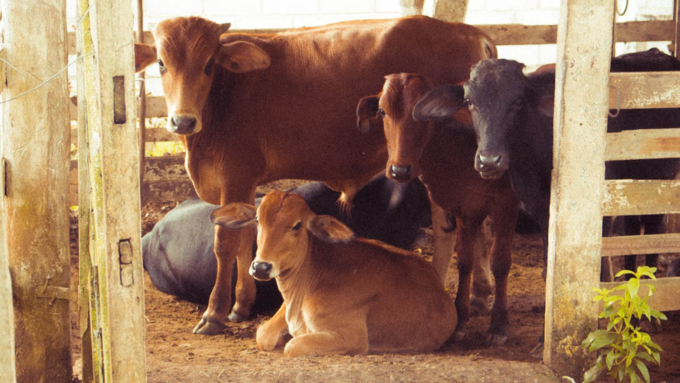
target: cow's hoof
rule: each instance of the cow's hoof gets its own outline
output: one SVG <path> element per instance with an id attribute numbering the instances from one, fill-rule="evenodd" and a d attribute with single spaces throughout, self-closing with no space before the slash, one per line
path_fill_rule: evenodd
<path id="1" fill-rule="evenodd" d="M 236 312 L 231 312 L 228 317 L 228 320 L 232 322 L 242 322 L 248 320 L 249 318 L 248 316 L 240 314 Z"/>
<path id="2" fill-rule="evenodd" d="M 200 322 L 197 324 L 193 330 L 193 334 L 208 335 L 216 335 L 222 333 L 226 329 L 226 325 L 222 323 L 208 320 L 206 318 L 202 318 Z"/>
<path id="3" fill-rule="evenodd" d="M 502 346 L 506 343 L 507 339 L 507 335 L 499 334 L 493 334 L 489 333 L 488 335 L 487 333 L 487 343 L 491 346 Z"/>
<path id="4" fill-rule="evenodd" d="M 463 331 L 456 330 L 453 337 L 454 341 L 459 342 L 465 340 L 467 336 L 467 333 Z"/>

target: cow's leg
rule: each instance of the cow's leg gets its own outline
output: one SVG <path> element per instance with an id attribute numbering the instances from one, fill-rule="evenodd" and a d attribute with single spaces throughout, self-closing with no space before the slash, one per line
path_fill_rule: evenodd
<path id="1" fill-rule="evenodd" d="M 488 333 L 488 340 L 492 345 L 503 345 L 507 339 L 507 331 L 506 327 L 509 322 L 508 311 L 507 291 L 508 277 L 512 263 L 512 257 L 511 252 L 518 212 L 517 204 L 513 194 L 499 197 L 492 212 L 493 240 L 491 248 L 492 268 L 496 286 L 494 303 L 491 310 L 491 321 Z"/>
<path id="2" fill-rule="evenodd" d="M 475 260 L 475 255 L 474 246 L 476 241 L 478 228 L 479 224 L 474 225 L 459 218 L 456 219 L 458 236 L 456 245 L 457 255 L 457 263 L 459 279 L 455 302 L 457 311 L 458 321 L 457 327 L 455 331 L 455 338 L 459 340 L 465 338 L 465 327 L 470 317 L 470 310 L 469 305 L 472 276 Z"/>
<path id="3" fill-rule="evenodd" d="M 258 329 L 256 335 L 256 342 L 259 350 L 268 351 L 274 350 L 276 348 L 284 345 L 286 341 L 286 336 L 288 333 L 288 327 L 285 316 L 286 314 L 286 304 L 284 302 L 274 316 L 269 320 L 261 325 Z"/>
<path id="4" fill-rule="evenodd" d="M 255 228 L 249 228 L 238 230 L 230 230 L 221 226 L 215 226 L 215 253 L 217 261 L 217 273 L 215 285 L 211 293 L 208 306 L 200 321 L 193 330 L 195 334 L 214 335 L 224 330 L 226 320 L 231 319 L 235 321 L 247 319 L 250 314 L 250 309 L 255 300 L 256 290 L 254 279 L 248 275 L 248 269 L 252 260 L 252 248 L 255 238 Z M 232 202 L 242 202 L 254 204 L 254 185 L 253 188 L 232 190 L 221 197 L 222 206 Z M 235 297 L 234 312 L 230 316 L 231 302 L 231 291 L 234 260 L 237 260 L 238 274 L 235 290 Z M 241 186 L 249 183 L 240 182 Z"/>
<path id="5" fill-rule="evenodd" d="M 433 237 L 434 246 L 433 253 L 432 264 L 440 279 L 443 285 L 446 286 L 446 281 L 447 273 L 451 257 L 454 250 L 456 235 L 446 211 L 431 201 L 430 202 L 431 206 Z"/>
<path id="6" fill-rule="evenodd" d="M 488 312 L 489 306 L 489 297 L 492 293 L 493 287 L 493 282 L 491 275 L 489 256 L 487 249 L 487 236 L 492 237 L 488 218 L 478 229 L 476 235 L 474 249 L 475 253 L 474 257 L 475 259 L 473 271 L 472 293 L 470 298 L 471 316 L 477 316 L 484 315 Z"/>
<path id="7" fill-rule="evenodd" d="M 368 331 L 366 327 L 364 318 L 363 324 L 350 326 L 344 323 L 337 327 L 342 332 L 330 331 L 322 331 L 296 336 L 287 343 L 284 349 L 284 355 L 290 357 L 318 355 L 362 355 L 367 353 L 369 348 L 368 341 Z"/>

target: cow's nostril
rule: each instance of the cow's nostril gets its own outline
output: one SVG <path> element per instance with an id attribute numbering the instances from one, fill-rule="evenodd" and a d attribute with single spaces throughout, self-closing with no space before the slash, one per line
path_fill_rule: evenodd
<path id="1" fill-rule="evenodd" d="M 183 115 L 176 115 L 171 118 L 172 127 L 174 127 L 175 133 L 182 134 L 188 134 L 192 133 L 196 125 L 197 121 L 195 117 Z"/>
<path id="2" fill-rule="evenodd" d="M 390 176 L 395 179 L 398 180 L 407 180 L 410 178 L 411 172 L 411 166 L 409 165 L 402 166 L 398 165 L 391 165 L 390 168 Z"/>
<path id="3" fill-rule="evenodd" d="M 486 167 L 495 168 L 500 167 L 502 159 L 502 155 L 490 156 L 486 156 L 482 154 L 478 154 L 479 163 L 479 167 L 482 169 L 488 168 Z"/>
<path id="4" fill-rule="evenodd" d="M 272 268 L 272 264 L 267 262 L 252 262 L 250 270 L 250 274 L 257 279 L 264 280 L 268 280 L 272 278 L 270 276 Z"/>

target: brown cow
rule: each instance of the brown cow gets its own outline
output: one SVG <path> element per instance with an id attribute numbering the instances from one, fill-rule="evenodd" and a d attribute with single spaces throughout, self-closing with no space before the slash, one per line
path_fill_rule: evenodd
<path id="1" fill-rule="evenodd" d="M 285 344 L 284 354 L 288 356 L 379 353 L 417 351 L 429 351 L 439 348 L 452 335 L 456 325 L 456 308 L 431 265 L 414 254 L 375 240 L 356 238 L 352 230 L 332 216 L 315 215 L 299 195 L 274 190 L 264 197 L 259 208 L 241 203 L 234 203 L 220 208 L 212 213 L 213 222 L 230 229 L 240 229 L 259 222 L 258 248 L 250 273 L 258 280 L 275 279 L 285 301 L 275 315 L 258 329 L 256 337 L 259 350 L 272 350 Z M 293 338 L 286 343 L 288 333 Z"/>
<path id="2" fill-rule="evenodd" d="M 425 17 L 414 17 L 392 20 L 353 21 L 268 35 L 222 34 L 225 28 L 208 20 L 192 17 L 166 20 L 158 24 L 155 31 L 156 45 L 136 45 L 136 66 L 139 71 L 154 62 L 159 63 L 169 115 L 168 129 L 179 134 L 187 151 L 186 166 L 198 195 L 207 202 L 223 205 L 233 202 L 254 203 L 255 186 L 277 179 L 288 178 L 319 180 L 342 192 L 341 200 L 348 204 L 358 189 L 382 169 L 387 155 L 383 134 L 379 131 L 364 137 L 353 128 L 356 100 L 380 87 L 386 74 L 398 71 L 413 71 L 429 73 L 434 83 L 439 85 L 467 80 L 472 65 L 482 59 L 496 56 L 495 48 L 486 35 L 472 26 L 445 22 Z M 223 329 L 225 320 L 241 320 L 248 317 L 255 294 L 253 280 L 246 275 L 255 230 L 232 232 L 216 227 L 215 251 L 218 263 L 217 278 L 207 310 L 193 332 L 213 335 Z M 238 261 L 238 282 L 235 289 L 236 302 L 229 316 L 232 269 L 235 256 Z"/>
<path id="3" fill-rule="evenodd" d="M 475 256 L 475 242 L 484 219 L 489 215 L 492 221 L 493 243 L 491 249 L 491 268 L 496 283 L 495 300 L 492 308 L 488 339 L 492 344 L 502 344 L 507 340 L 506 327 L 508 320 L 507 295 L 507 279 L 511 264 L 511 244 L 518 213 L 518 205 L 508 177 L 490 181 L 482 179 L 473 167 L 476 148 L 475 135 L 468 129 L 461 129 L 462 124 L 470 124 L 469 114 L 456 116 L 459 120 L 446 121 L 449 127 L 434 121 L 418 122 L 413 118 L 412 111 L 417 103 L 431 88 L 422 75 L 400 73 L 386 76 L 386 80 L 380 97 L 367 97 L 361 100 L 357 109 L 358 125 L 361 130 L 384 130 L 389 154 L 386 170 L 387 177 L 406 183 L 418 176 L 430 193 L 431 201 L 455 217 L 458 230 L 457 252 L 458 256 L 459 283 L 456 301 L 458 320 L 457 337 L 464 337 L 464 327 L 469 318 L 469 306 L 471 279 L 471 272 L 480 261 L 479 256 Z"/>

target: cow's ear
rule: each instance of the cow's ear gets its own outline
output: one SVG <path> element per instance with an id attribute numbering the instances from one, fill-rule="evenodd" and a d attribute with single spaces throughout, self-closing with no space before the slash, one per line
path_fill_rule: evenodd
<path id="1" fill-rule="evenodd" d="M 256 210 L 255 206 L 243 203 L 232 203 L 215 209 L 211 214 L 211 221 L 215 224 L 229 229 L 236 230 L 242 229 L 256 223 Z"/>
<path id="2" fill-rule="evenodd" d="M 461 85 L 444 85 L 430 91 L 418 101 L 413 111 L 413 118 L 417 121 L 438 120 L 448 118 L 454 114 L 465 105 L 464 90 Z"/>
<path id="3" fill-rule="evenodd" d="M 550 93 L 552 94 L 548 94 L 540 95 L 536 100 L 534 106 L 538 112 L 547 117 L 553 117 L 554 111 L 554 93 Z"/>
<path id="4" fill-rule="evenodd" d="M 135 44 L 135 71 L 140 72 L 150 65 L 157 61 L 157 53 L 155 45 L 149 44 Z"/>
<path id="5" fill-rule="evenodd" d="M 220 34 L 222 34 L 226 33 L 231 26 L 231 23 L 223 23 L 221 24 L 220 25 Z"/>
<path id="6" fill-rule="evenodd" d="M 268 68 L 271 63 L 270 55 L 254 44 L 246 41 L 232 41 L 234 42 L 223 43 L 215 61 L 234 73 L 244 73 L 256 70 L 260 70 Z"/>
<path id="7" fill-rule="evenodd" d="M 360 100 L 357 106 L 356 112 L 357 120 L 357 127 L 362 133 L 366 134 L 370 132 L 373 128 L 382 129 L 383 125 L 382 119 L 377 116 L 379 108 L 379 97 L 375 96 L 368 96 L 370 97 L 365 97 Z"/>
<path id="8" fill-rule="evenodd" d="M 355 236 L 354 232 L 348 227 L 337 219 L 331 216 L 325 215 L 316 215 L 307 221 L 307 229 L 316 237 L 325 242 L 332 243 L 348 243 L 354 240 Z"/>

